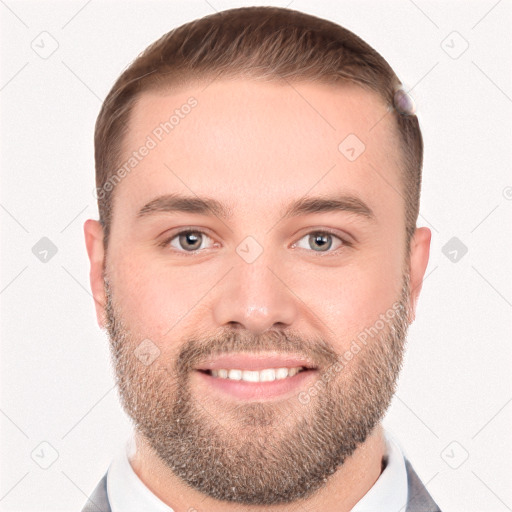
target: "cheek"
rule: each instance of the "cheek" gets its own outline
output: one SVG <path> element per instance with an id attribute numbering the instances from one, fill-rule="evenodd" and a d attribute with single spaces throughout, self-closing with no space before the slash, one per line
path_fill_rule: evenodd
<path id="1" fill-rule="evenodd" d="M 205 275 L 201 272 L 191 270 L 192 267 L 174 267 L 163 265 L 157 260 L 153 261 L 145 255 L 135 256 L 133 252 L 129 259 L 120 257 L 116 261 L 115 269 L 112 271 L 115 290 L 115 299 L 121 314 L 134 333 L 141 339 L 148 338 L 157 342 L 170 339 L 178 339 L 180 333 L 186 325 L 201 297 L 205 295 L 211 286 L 212 278 L 212 269 Z"/>
<path id="2" fill-rule="evenodd" d="M 400 242 L 400 233 L 382 233 L 360 252 L 353 255 L 349 262 L 339 265 L 319 266 L 296 258 L 283 276 L 301 300 L 291 294 L 289 301 L 298 301 L 297 308 L 301 312 L 297 321 L 314 323 L 321 321 L 316 327 L 329 338 L 340 343 L 340 350 L 364 329 L 374 324 L 381 314 L 385 313 L 400 296 L 402 281 L 402 260 L 403 248 Z M 168 341 L 175 339 L 177 343 L 190 328 L 194 332 L 200 324 L 208 323 L 209 312 L 204 309 L 213 306 L 208 293 L 212 286 L 226 271 L 222 263 L 212 264 L 173 266 L 160 258 L 150 258 L 146 252 L 132 248 L 129 255 L 117 250 L 113 259 L 115 263 L 110 270 L 117 304 L 123 317 L 134 333 L 141 339 L 148 338 L 157 342 L 167 339 L 166 346 L 175 346 Z"/>
<path id="3" fill-rule="evenodd" d="M 380 251 L 367 254 L 350 265 L 337 268 L 328 268 L 317 270 L 315 279 L 309 279 L 302 283 L 303 295 L 308 298 L 307 304 L 316 313 L 328 329 L 327 334 L 332 338 L 335 332 L 336 338 L 332 340 L 340 345 L 336 349 L 340 351 L 345 349 L 350 345 L 350 341 L 366 328 L 374 325 L 381 315 L 386 313 L 400 297 L 402 286 L 402 278 L 401 259 L 390 251 L 387 255 Z"/>

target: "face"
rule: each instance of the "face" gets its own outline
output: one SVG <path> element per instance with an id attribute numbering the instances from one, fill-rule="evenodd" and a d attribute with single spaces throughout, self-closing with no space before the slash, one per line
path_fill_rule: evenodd
<path id="1" fill-rule="evenodd" d="M 405 337 L 428 258 L 429 234 L 421 230 L 413 241 L 411 257 L 405 258 L 405 219 L 398 162 L 400 153 L 391 118 L 377 96 L 358 88 L 301 83 L 292 85 L 234 80 L 187 88 L 171 94 L 144 94 L 136 105 L 124 145 L 126 160 L 151 138 L 156 143 L 116 187 L 112 228 L 102 285 L 105 310 L 98 306 L 98 318 L 108 331 L 123 407 L 156 455 L 177 475 L 199 491 L 221 500 L 264 505 L 290 502 L 313 494 L 371 433 L 389 406 L 402 360 Z M 364 151 L 349 138 L 357 156 L 338 146 L 351 133 L 364 143 Z M 179 119 L 166 134 L 161 124 L 177 110 Z M 177 200 L 178 196 L 189 196 L 193 201 Z M 99 276 L 94 283 L 99 298 Z"/>

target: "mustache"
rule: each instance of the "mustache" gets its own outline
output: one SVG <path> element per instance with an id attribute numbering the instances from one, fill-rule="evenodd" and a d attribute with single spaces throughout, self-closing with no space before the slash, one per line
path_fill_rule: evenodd
<path id="1" fill-rule="evenodd" d="M 270 331 L 257 335 L 247 331 L 227 330 L 216 336 L 196 337 L 184 343 L 176 359 L 175 367 L 177 372 L 183 375 L 197 368 L 213 357 L 229 353 L 244 353 L 277 352 L 281 354 L 301 356 L 311 361 L 318 368 L 330 366 L 338 360 L 338 356 L 330 344 L 323 339 L 309 339 L 299 335 L 283 331 Z"/>

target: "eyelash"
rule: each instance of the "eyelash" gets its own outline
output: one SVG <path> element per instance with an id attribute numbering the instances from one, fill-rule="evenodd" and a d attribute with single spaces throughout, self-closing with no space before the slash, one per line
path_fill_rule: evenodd
<path id="1" fill-rule="evenodd" d="M 311 250 L 308 252 L 313 252 L 322 257 L 326 257 L 337 254 L 346 247 L 353 247 L 353 243 L 346 239 L 341 237 L 332 230 L 324 227 L 323 229 L 313 230 L 302 236 L 298 241 L 302 240 L 306 236 L 313 234 L 329 234 L 339 239 L 342 245 L 333 251 L 323 252 L 318 252 Z M 208 233 L 200 229 L 186 228 L 175 233 L 158 244 L 160 247 L 167 248 L 169 243 L 177 237 L 186 233 L 198 233 L 204 235 L 212 240 Z M 187 252 L 187 251 L 178 250 L 173 248 L 172 251 L 180 255 L 180 256 L 191 257 L 195 256 L 205 249 Z"/>

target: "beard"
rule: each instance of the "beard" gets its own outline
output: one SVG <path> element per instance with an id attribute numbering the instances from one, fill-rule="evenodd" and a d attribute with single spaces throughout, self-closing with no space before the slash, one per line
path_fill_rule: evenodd
<path id="1" fill-rule="evenodd" d="M 328 479 L 368 437 L 383 417 L 392 399 L 402 364 L 409 319 L 409 273 L 404 271 L 401 295 L 391 310 L 395 314 L 388 321 L 377 320 L 370 331 L 375 333 L 370 341 L 359 345 L 360 350 L 346 363 L 326 340 L 311 339 L 280 330 L 271 330 L 257 336 L 246 330 L 227 330 L 216 336 L 205 335 L 182 342 L 173 362 L 165 361 L 165 351 L 150 365 L 143 364 L 133 353 L 143 338 L 134 334 L 114 304 L 111 287 L 105 278 L 107 332 L 122 406 L 130 417 L 137 432 L 165 465 L 186 484 L 216 500 L 252 505 L 272 505 L 289 503 L 309 497 L 327 483 Z M 224 353 L 267 351 L 302 355 L 315 363 L 318 375 L 314 385 L 295 397 L 274 401 L 243 403 L 199 396 L 190 384 L 191 375 L 207 358 Z"/>

